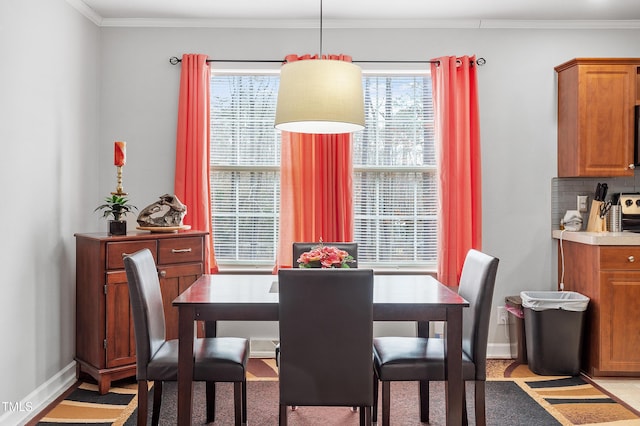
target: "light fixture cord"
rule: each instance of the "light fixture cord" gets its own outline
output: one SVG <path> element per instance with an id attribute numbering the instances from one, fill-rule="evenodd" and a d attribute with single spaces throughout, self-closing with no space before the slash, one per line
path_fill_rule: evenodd
<path id="1" fill-rule="evenodd" d="M 324 1 L 320 0 L 320 51 L 320 55 L 319 59 L 324 59 L 322 58 L 323 46 L 323 2 Z"/>

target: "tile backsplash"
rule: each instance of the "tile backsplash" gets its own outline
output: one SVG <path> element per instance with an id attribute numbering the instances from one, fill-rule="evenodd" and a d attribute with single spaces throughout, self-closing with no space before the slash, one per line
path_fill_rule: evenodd
<path id="1" fill-rule="evenodd" d="M 577 195 L 588 195 L 588 210 L 593 200 L 597 183 L 608 183 L 607 201 L 615 193 L 631 193 L 640 192 L 640 171 L 637 171 L 633 177 L 608 177 L 552 178 L 552 229 L 559 229 L 560 225 L 560 221 L 564 216 L 567 210 L 577 210 Z M 583 223 L 583 231 L 586 226 L 588 219 L 589 211 L 582 213 Z"/>

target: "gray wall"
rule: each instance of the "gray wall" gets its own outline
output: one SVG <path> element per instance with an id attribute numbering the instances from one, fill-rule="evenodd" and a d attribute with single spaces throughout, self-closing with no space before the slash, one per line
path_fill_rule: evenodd
<path id="1" fill-rule="evenodd" d="M 0 124 L 2 203 L 1 213 L 2 237 L 0 252 L 1 279 L 0 320 L 2 335 L 0 346 L 0 425 L 21 423 L 19 419 L 32 413 L 37 405 L 68 385 L 63 376 L 73 376 L 75 369 L 73 361 L 75 340 L 75 249 L 73 233 L 97 226 L 92 211 L 98 199 L 98 112 L 100 29 L 62 0 L 3 0 L 0 4 L 0 50 L 2 57 L 0 68 Z"/>
<path id="2" fill-rule="evenodd" d="M 0 365 L 0 401 L 40 403 L 73 379 L 75 279 L 75 232 L 103 231 L 107 225 L 92 210 L 115 187 L 115 169 L 112 164 L 113 140 L 128 141 L 128 162 L 124 169 L 124 186 L 134 204 L 145 207 L 161 194 L 173 191 L 174 147 L 179 67 L 168 64 L 168 57 L 188 52 L 205 53 L 215 58 L 278 59 L 289 53 L 316 52 L 318 44 L 318 30 L 288 29 L 142 28 L 98 27 L 61 0 L 5 0 L 0 3 L 0 45 L 3 58 L 0 86 L 0 132 L 4 163 L 1 169 L 5 203 L 2 211 L 4 244 L 0 256 L 3 272 L 0 323 L 4 328 Z M 554 66 L 574 57 L 640 57 L 640 30 L 478 29 L 324 29 L 324 52 L 350 53 L 355 59 L 427 59 L 443 55 L 475 54 L 488 60 L 479 72 L 483 175 L 483 249 L 501 259 L 493 306 L 502 305 L 505 296 L 524 290 L 549 289 L 556 287 L 555 245 L 551 238 L 551 182 L 556 173 L 556 83 Z M 500 352 L 507 340 L 504 327 L 492 326 L 490 337 L 492 351 Z M 10 424 L 20 413 L 0 411 L 0 424 Z"/>
<path id="3" fill-rule="evenodd" d="M 324 52 L 348 53 L 356 60 L 428 59 L 442 55 L 474 54 L 486 58 L 487 64 L 479 68 L 479 81 L 483 174 L 483 249 L 501 259 L 493 306 L 503 305 L 505 296 L 525 290 L 554 289 L 557 283 L 555 245 L 551 238 L 552 223 L 551 182 L 556 173 L 556 75 L 553 67 L 575 57 L 640 57 L 639 30 L 439 29 L 330 29 L 324 31 Z M 316 52 L 318 45 L 318 30 L 290 29 L 271 29 L 103 28 L 102 62 L 104 75 L 101 96 L 101 126 L 99 151 L 105 160 L 100 162 L 100 194 L 109 191 L 114 183 L 114 171 L 110 164 L 112 141 L 121 138 L 128 141 L 128 163 L 125 169 L 125 187 L 131 194 L 134 204 L 147 205 L 159 195 L 172 190 L 176 105 L 180 68 L 168 63 L 168 57 L 195 52 L 222 59 L 279 59 L 290 53 Z M 490 334 L 490 353 L 497 355 L 508 353 L 506 328 L 496 325 L 493 319 Z M 233 329 L 250 337 L 273 337 L 273 329 L 249 325 Z M 238 64 L 218 64 L 217 67 L 238 67 Z M 381 68 L 367 64 L 366 68 Z"/>

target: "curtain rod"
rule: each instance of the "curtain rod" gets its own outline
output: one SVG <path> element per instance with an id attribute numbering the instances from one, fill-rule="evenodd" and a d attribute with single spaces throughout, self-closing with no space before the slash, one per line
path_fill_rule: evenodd
<path id="1" fill-rule="evenodd" d="M 390 60 L 362 60 L 360 61 L 354 60 L 353 63 L 379 63 L 402 64 L 422 64 L 439 63 L 439 61 L 421 60 L 400 60 L 396 61 Z M 207 59 L 207 63 L 217 62 L 236 63 L 286 63 L 286 60 L 236 60 L 214 59 Z M 181 62 L 180 58 L 174 56 L 169 59 L 170 64 L 175 65 Z M 474 63 L 480 66 L 486 64 L 486 60 L 482 57 L 476 59 Z"/>

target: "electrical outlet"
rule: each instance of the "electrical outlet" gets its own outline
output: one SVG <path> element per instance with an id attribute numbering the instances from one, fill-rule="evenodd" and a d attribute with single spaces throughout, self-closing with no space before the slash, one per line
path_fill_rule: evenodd
<path id="1" fill-rule="evenodd" d="M 508 311 L 507 311 L 505 306 L 498 306 L 497 309 L 497 324 L 500 325 L 508 325 Z"/>
<path id="2" fill-rule="evenodd" d="M 577 198 L 577 210 L 580 212 L 587 212 L 588 208 L 587 203 L 588 205 L 588 196 L 586 195 L 578 195 Z"/>

